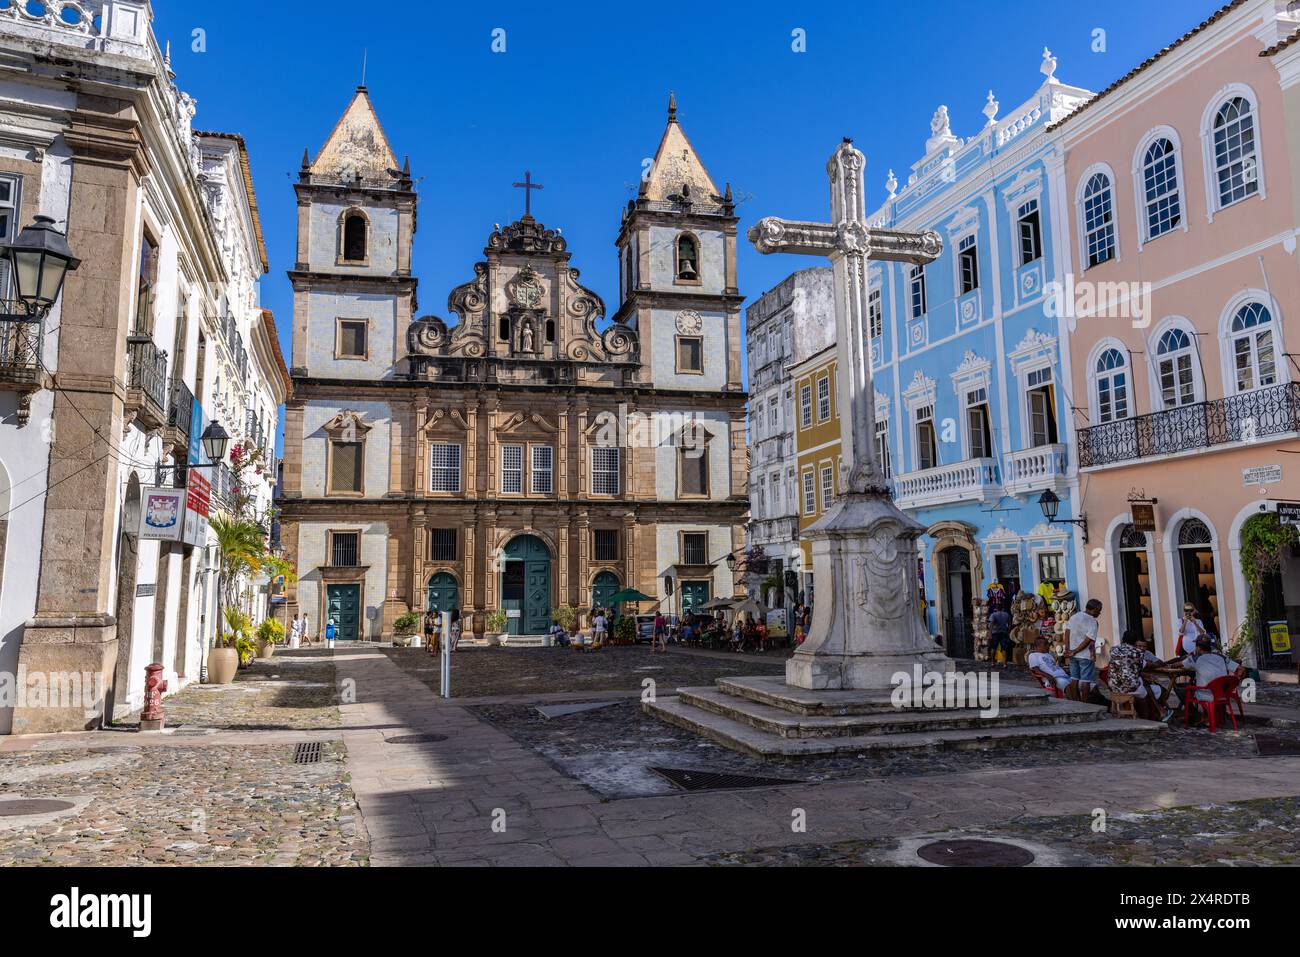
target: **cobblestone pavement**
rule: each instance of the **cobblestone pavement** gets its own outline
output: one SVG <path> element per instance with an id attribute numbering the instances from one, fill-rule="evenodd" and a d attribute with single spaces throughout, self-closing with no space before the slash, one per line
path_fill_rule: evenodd
<path id="1" fill-rule="evenodd" d="M 1167 733 L 1142 739 L 1122 741 L 1080 740 L 1067 745 L 1037 742 L 986 748 L 766 761 L 716 745 L 686 731 L 645 715 L 636 699 L 548 720 L 531 704 L 478 705 L 468 709 L 548 760 L 552 765 L 607 797 L 670 793 L 677 789 L 647 767 L 674 767 L 771 777 L 787 777 L 807 782 L 934 774 L 997 768 L 1049 768 L 1062 765 L 1195 758 L 1250 757 L 1257 753 L 1253 731 L 1215 733 L 1173 726 Z M 1300 729 L 1267 729 L 1269 737 L 1300 741 Z"/>
<path id="2" fill-rule="evenodd" d="M 292 745 L 81 748 L 0 754 L 0 801 L 18 798 L 65 799 L 79 805 L 71 814 L 29 824 L 19 817 L 0 817 L 0 864 L 102 866 L 191 864 L 348 865 L 365 863 L 367 855 L 364 833 L 358 830 L 355 800 L 345 777 L 344 750 L 340 744 L 326 744 L 319 764 L 294 764 Z"/>
<path id="3" fill-rule="evenodd" d="M 1104 830 L 1094 829 L 1094 815 L 1046 817 L 946 832 L 933 838 L 1009 841 L 1034 851 L 1039 863 L 1075 866 L 1300 866 L 1300 798 L 1290 797 L 1114 814 L 1107 817 Z M 914 839 L 887 838 L 766 848 L 708 855 L 701 862 L 712 865 L 844 866 L 922 864 L 915 856 L 915 848 L 925 841 Z"/>
<path id="4" fill-rule="evenodd" d="M 542 693 L 597 691 L 640 691 L 646 678 L 654 679 L 657 693 L 666 694 L 681 686 L 711 685 L 719 676 L 780 673 L 784 672 L 784 657 L 745 655 L 715 656 L 675 653 L 650 653 L 648 645 L 610 646 L 598 652 L 584 653 L 565 648 L 503 648 L 495 647 L 464 649 L 452 655 L 452 698 Z M 376 648 L 409 674 L 437 692 L 439 681 L 438 660 L 425 649 L 385 648 Z"/>

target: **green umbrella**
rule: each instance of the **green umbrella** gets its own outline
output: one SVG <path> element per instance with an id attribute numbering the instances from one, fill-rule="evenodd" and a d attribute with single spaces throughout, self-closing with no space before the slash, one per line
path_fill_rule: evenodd
<path id="1" fill-rule="evenodd" d="M 610 606 L 624 602 L 632 602 L 655 601 L 656 599 L 643 593 L 636 589 L 629 588 L 618 591 L 607 599 Z"/>

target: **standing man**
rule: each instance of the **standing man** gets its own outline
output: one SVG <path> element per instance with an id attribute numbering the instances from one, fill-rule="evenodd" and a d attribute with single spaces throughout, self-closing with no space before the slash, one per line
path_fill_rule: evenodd
<path id="1" fill-rule="evenodd" d="M 1012 660 L 1013 648 L 1010 631 L 1012 621 L 1011 616 L 1000 604 L 989 616 L 990 640 L 989 650 L 990 660 L 997 666 L 997 653 L 1000 648 L 1004 654 L 1003 667 Z"/>
<path id="2" fill-rule="evenodd" d="M 288 644 L 289 648 L 297 648 L 300 646 L 301 632 L 301 624 L 299 615 L 295 613 L 290 627 Z"/>
<path id="3" fill-rule="evenodd" d="M 1079 683 L 1080 700 L 1088 701 L 1092 685 L 1096 683 L 1096 668 L 1095 661 L 1099 643 L 1098 638 L 1099 626 L 1097 621 L 1103 606 L 1100 600 L 1092 599 L 1087 602 L 1084 610 L 1076 613 L 1068 620 L 1064 636 L 1070 677 Z"/>
<path id="4" fill-rule="evenodd" d="M 303 646 L 311 644 L 311 633 L 309 627 L 309 614 L 303 613 L 301 623 L 300 635 Z"/>

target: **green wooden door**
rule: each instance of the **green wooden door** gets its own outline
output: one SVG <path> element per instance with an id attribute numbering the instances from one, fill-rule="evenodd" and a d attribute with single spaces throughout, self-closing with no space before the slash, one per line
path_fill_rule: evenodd
<path id="1" fill-rule="evenodd" d="M 535 536 L 518 536 L 505 547 L 505 559 L 502 575 L 502 607 L 507 613 L 507 632 L 512 635 L 544 635 L 550 626 L 551 598 L 551 585 L 550 578 L 551 556 L 545 544 Z"/>
<path id="2" fill-rule="evenodd" d="M 604 571 L 596 576 L 593 582 L 591 603 L 593 608 L 598 607 L 609 607 L 609 600 L 620 588 L 619 580 L 612 572 Z"/>
<path id="3" fill-rule="evenodd" d="M 680 583 L 680 608 L 682 616 L 710 600 L 710 583 L 706 581 L 685 581 Z"/>
<path id="4" fill-rule="evenodd" d="M 360 633 L 360 585 L 350 585 L 329 585 L 327 592 L 327 622 L 332 619 L 336 626 L 336 639 L 358 641 Z M 320 634 L 324 636 L 324 626 L 320 630 Z"/>
<path id="5" fill-rule="evenodd" d="M 428 583 L 426 611 L 448 612 L 459 608 L 459 593 L 457 581 L 449 573 L 443 572 L 433 576 Z"/>

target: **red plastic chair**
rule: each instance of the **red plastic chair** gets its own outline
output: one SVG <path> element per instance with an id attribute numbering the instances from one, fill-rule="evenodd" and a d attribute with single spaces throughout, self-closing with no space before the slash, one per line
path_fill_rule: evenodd
<path id="1" fill-rule="evenodd" d="M 1040 670 L 1035 668 L 1031 668 L 1030 672 L 1038 681 L 1043 689 L 1053 694 L 1058 700 L 1064 697 L 1062 690 L 1056 684 L 1055 680 Z"/>
<path id="2" fill-rule="evenodd" d="M 1206 686 L 1188 685 L 1185 689 L 1185 726 L 1189 723 L 1191 711 L 1195 707 L 1205 712 L 1210 733 L 1216 732 L 1218 712 L 1222 709 L 1232 721 L 1234 731 L 1238 731 L 1237 714 L 1233 712 L 1232 703 L 1236 703 L 1238 711 L 1244 720 L 1244 711 L 1240 697 L 1237 691 L 1239 680 L 1235 675 L 1226 675 L 1213 680 Z M 1204 701 L 1196 698 L 1195 691 L 1208 690 L 1212 695 L 1212 701 Z"/>

